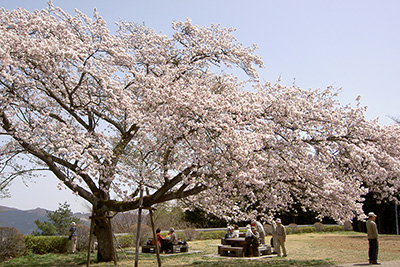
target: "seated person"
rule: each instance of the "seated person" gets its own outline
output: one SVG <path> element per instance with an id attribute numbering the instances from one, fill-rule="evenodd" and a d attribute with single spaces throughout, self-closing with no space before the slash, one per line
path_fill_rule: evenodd
<path id="1" fill-rule="evenodd" d="M 178 242 L 178 237 L 174 230 L 175 229 L 171 227 L 168 234 L 170 238 L 169 242 L 167 244 L 166 251 L 167 253 L 171 253 L 172 251 L 173 245 L 177 245 L 179 241 Z"/>
<path id="2" fill-rule="evenodd" d="M 232 226 L 228 226 L 227 229 L 227 231 L 225 235 L 225 238 L 232 238 L 233 236 L 233 228 Z"/>
<path id="3" fill-rule="evenodd" d="M 252 226 L 248 225 L 246 227 L 246 232 L 245 237 L 251 237 L 253 235 L 252 232 L 251 227 Z"/>
<path id="4" fill-rule="evenodd" d="M 235 224 L 232 237 L 235 238 L 239 238 L 240 234 L 239 229 L 240 228 L 236 225 Z"/>
<path id="5" fill-rule="evenodd" d="M 161 252 L 160 250 L 161 253 L 164 249 L 165 251 L 165 249 L 162 242 L 160 241 L 164 239 L 163 238 L 160 233 L 161 231 L 160 227 L 159 229 L 158 227 L 156 230 L 156 235 L 158 247 L 161 248 Z M 154 238 L 152 241 L 152 245 L 155 245 Z"/>
<path id="6" fill-rule="evenodd" d="M 246 257 L 259 256 L 259 252 L 258 248 L 260 243 L 259 242 L 259 235 L 255 227 L 248 227 L 248 229 L 246 233 L 246 238 L 245 236 L 246 244 L 244 249 L 244 253 Z"/>

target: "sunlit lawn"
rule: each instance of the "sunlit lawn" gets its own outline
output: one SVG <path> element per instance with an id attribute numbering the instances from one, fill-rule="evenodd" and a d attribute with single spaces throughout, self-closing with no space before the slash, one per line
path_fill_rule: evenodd
<path id="1" fill-rule="evenodd" d="M 361 233 L 347 232 L 337 232 L 333 233 L 317 233 L 289 235 L 287 241 L 287 247 L 289 255 L 287 258 L 280 258 L 276 257 L 268 258 L 251 258 L 241 259 L 233 257 L 218 257 L 217 252 L 217 246 L 221 240 L 202 240 L 189 242 L 189 253 L 175 254 L 162 254 L 161 257 L 162 266 L 193 266 L 198 267 L 219 266 L 223 267 L 270 266 L 326 266 L 343 263 L 361 263 L 366 262 L 367 256 L 367 240 L 365 234 Z M 37 267 L 38 266 L 86 266 L 87 252 L 81 252 L 77 254 L 61 254 L 29 255 L 20 257 L 6 262 L 0 263 L 0 267 L 15 266 Z M 400 260 L 400 236 L 386 235 L 380 236 L 380 257 L 380 261 Z M 134 248 L 118 249 L 118 266 L 134 266 L 135 255 Z M 139 266 L 144 267 L 157 267 L 157 258 L 155 254 L 139 254 Z M 91 262 L 90 266 L 98 267 L 103 266 L 114 266 L 114 262 L 106 263 L 96 263 L 96 255 L 91 255 Z"/>

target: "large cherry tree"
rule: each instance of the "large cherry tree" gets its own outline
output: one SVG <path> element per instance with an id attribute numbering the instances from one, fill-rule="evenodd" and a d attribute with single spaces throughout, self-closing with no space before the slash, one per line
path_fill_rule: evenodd
<path id="1" fill-rule="evenodd" d="M 312 210 L 340 221 L 362 214 L 363 195 L 369 190 L 375 190 L 381 197 L 391 197 L 398 191 L 399 127 L 382 128 L 374 121 L 364 119 L 364 108 L 343 106 L 337 101 L 335 90 L 303 90 L 299 88 L 259 82 L 256 68 L 264 65 L 254 52 L 256 47 L 245 47 L 233 37 L 233 30 L 214 25 L 200 28 L 189 21 L 172 23 L 174 34 L 170 38 L 143 26 L 120 21 L 118 33 L 112 35 L 105 22 L 96 12 L 92 18 L 79 12 L 72 16 L 51 5 L 45 10 L 31 12 L 21 9 L 0 11 L 0 124 L 4 138 L 1 149 L 1 180 L 17 175 L 46 170 L 59 180 L 61 184 L 92 204 L 96 223 L 95 231 L 99 244 L 98 261 L 113 260 L 109 227 L 105 219 L 109 212 L 120 212 L 137 209 L 139 205 L 138 188 L 148 189 L 143 199 L 144 207 L 177 199 L 224 217 L 239 220 L 257 217 L 263 219 L 296 204 L 307 210 Z M 244 71 L 250 79 L 241 81 L 231 69 Z"/>

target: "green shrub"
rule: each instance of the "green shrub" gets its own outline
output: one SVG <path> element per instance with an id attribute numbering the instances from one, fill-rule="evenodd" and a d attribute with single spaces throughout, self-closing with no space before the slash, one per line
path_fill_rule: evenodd
<path id="1" fill-rule="evenodd" d="M 323 223 L 319 222 L 315 222 L 317 223 L 314 223 L 314 226 L 317 232 L 323 232 L 325 227 Z"/>
<path id="2" fill-rule="evenodd" d="M 331 226 L 325 226 L 324 231 L 325 232 L 330 232 L 341 231 L 345 231 L 345 227 L 341 225 L 333 225 Z"/>
<path id="3" fill-rule="evenodd" d="M 316 231 L 316 228 L 314 227 L 300 227 L 298 228 L 299 232 L 297 233 L 312 233 Z"/>
<path id="4" fill-rule="evenodd" d="M 51 236 L 37 236 L 27 235 L 29 236 L 25 236 L 25 240 L 26 252 L 29 253 L 41 254 L 52 253 L 63 253 L 67 252 L 69 243 L 69 241 L 67 237 Z"/>
<path id="5" fill-rule="evenodd" d="M 82 251 L 87 251 L 89 246 L 89 227 L 86 226 L 81 224 L 78 224 L 76 225 L 77 231 L 76 230 L 77 236 L 77 250 Z M 93 237 L 94 239 L 94 236 Z"/>
<path id="6" fill-rule="evenodd" d="M 295 234 L 295 233 L 299 233 L 299 229 L 297 224 L 293 223 L 292 223 L 288 225 L 289 226 L 285 228 L 287 228 L 287 232 L 289 235 L 288 230 L 289 229 L 290 229 L 290 233 Z"/>
<path id="7" fill-rule="evenodd" d="M 132 234 L 128 234 L 130 235 L 122 235 L 117 238 L 118 246 L 122 248 L 131 247 L 135 246 L 136 244 L 134 242 L 134 235 Z"/>
<path id="8" fill-rule="evenodd" d="M 190 241 L 195 240 L 199 238 L 199 234 L 196 230 L 191 228 L 188 228 L 184 230 L 185 239 L 186 241 Z"/>
<path id="9" fill-rule="evenodd" d="M 223 238 L 225 235 L 226 231 L 219 230 L 221 231 L 215 231 L 199 232 L 199 240 L 217 239 Z"/>
<path id="10" fill-rule="evenodd" d="M 295 233 L 293 229 L 294 228 L 286 227 L 285 226 L 287 235 Z M 296 233 L 298 233 L 297 231 Z"/>
<path id="11" fill-rule="evenodd" d="M 146 243 L 148 239 L 152 237 L 152 230 L 150 226 L 143 224 L 141 224 L 140 227 L 140 233 L 138 239 L 139 237 L 139 244 L 142 245 Z M 137 229 L 138 225 L 136 224 L 134 224 L 129 227 L 129 232 L 132 233 L 133 237 L 133 241 L 135 245 L 136 243 L 137 237 Z"/>
<path id="12" fill-rule="evenodd" d="M 23 254 L 25 250 L 25 245 L 24 238 L 21 232 L 16 229 L 17 228 L 11 227 L 0 227 L 0 261 L 19 256 Z"/>
<path id="13" fill-rule="evenodd" d="M 345 231 L 351 231 L 353 230 L 353 226 L 351 221 L 345 221 L 344 225 L 343 226 Z"/>

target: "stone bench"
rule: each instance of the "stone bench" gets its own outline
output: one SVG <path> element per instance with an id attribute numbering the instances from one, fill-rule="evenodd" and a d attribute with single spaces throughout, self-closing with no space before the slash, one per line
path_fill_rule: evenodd
<path id="1" fill-rule="evenodd" d="M 188 252 L 188 244 L 182 245 L 184 244 L 176 244 L 178 245 L 173 245 L 172 248 L 172 253 L 184 252 Z"/>
<path id="2" fill-rule="evenodd" d="M 218 248 L 218 254 L 222 256 L 229 256 L 240 257 L 244 257 L 244 247 L 233 247 L 229 245 L 219 245 Z M 272 251 L 270 246 L 261 246 L 257 249 L 259 250 L 259 255 L 268 255 L 272 254 Z"/>
<path id="3" fill-rule="evenodd" d="M 188 244 L 183 245 L 183 244 L 172 245 L 172 253 L 184 252 L 188 252 Z M 155 246 L 153 245 L 149 245 L 145 244 L 143 245 L 142 246 L 142 253 L 155 253 Z M 161 250 L 161 248 L 159 249 Z M 161 251 L 159 252 L 161 253 Z"/>
<path id="4" fill-rule="evenodd" d="M 239 257 L 243 257 L 243 253 L 244 249 L 243 247 L 234 247 L 227 245 L 219 245 L 218 248 L 218 254 L 222 256 L 230 256 Z"/>
<path id="5" fill-rule="evenodd" d="M 260 255 L 268 255 L 272 254 L 272 250 L 270 246 L 260 246 L 259 249 Z"/>
<path id="6" fill-rule="evenodd" d="M 155 253 L 155 246 L 153 245 L 149 245 L 145 244 L 143 245 L 142 246 L 142 253 Z"/>

